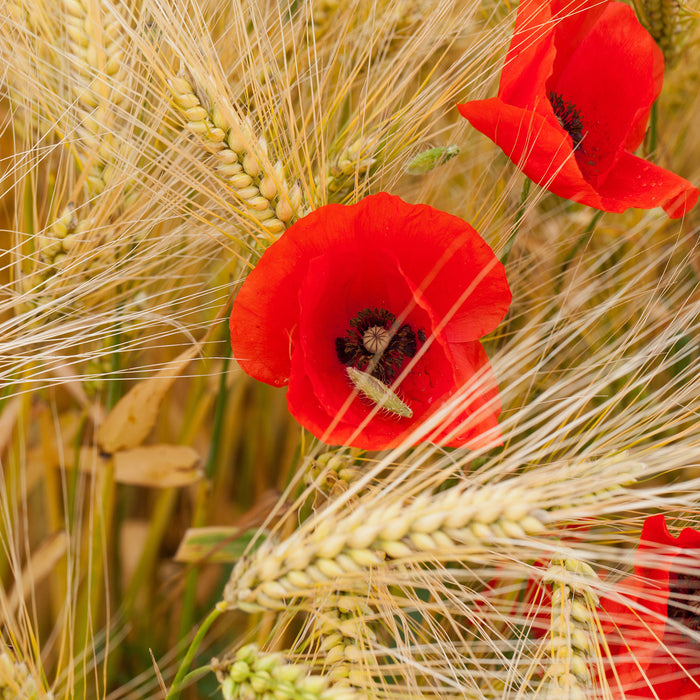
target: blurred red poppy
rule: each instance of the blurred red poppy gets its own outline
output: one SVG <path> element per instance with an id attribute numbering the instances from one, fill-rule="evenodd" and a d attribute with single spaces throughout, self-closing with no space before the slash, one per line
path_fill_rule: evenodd
<path id="1" fill-rule="evenodd" d="M 635 560 L 634 574 L 615 584 L 614 593 L 601 600 L 603 633 L 610 652 L 610 662 L 606 675 L 610 688 L 626 699 L 657 698 L 661 700 L 697 700 L 700 696 L 700 645 L 696 634 L 700 629 L 700 531 L 685 527 L 676 538 L 670 535 L 663 515 L 654 515 L 645 520 Z"/>
<path id="2" fill-rule="evenodd" d="M 307 428 L 326 443 L 351 445 L 367 449 L 384 449 L 406 441 L 410 433 L 459 391 L 462 396 L 459 411 L 437 424 L 424 438 L 451 446 L 497 444 L 500 440 L 497 418 L 500 407 L 495 379 L 479 338 L 496 328 L 512 301 L 504 270 L 485 241 L 463 220 L 425 205 L 413 205 L 382 192 L 350 206 L 327 204 L 298 221 L 267 250 L 243 284 L 235 301 L 230 320 L 232 349 L 244 372 L 275 387 L 289 384 L 287 399 L 291 413 Z M 392 391 L 405 410 L 377 409 L 376 387 Z"/>
<path id="3" fill-rule="evenodd" d="M 632 207 L 647 209 L 662 206 L 671 218 L 681 217 L 697 202 L 698 190 L 682 177 L 633 155 L 643 139 L 652 104 L 661 91 L 663 76 L 663 55 L 648 32 L 639 23 L 632 8 L 620 2 L 592 0 L 520 0 L 514 32 L 503 70 L 497 97 L 458 105 L 459 112 L 477 129 L 494 141 L 529 178 L 559 196 L 606 211 L 620 212 Z"/>

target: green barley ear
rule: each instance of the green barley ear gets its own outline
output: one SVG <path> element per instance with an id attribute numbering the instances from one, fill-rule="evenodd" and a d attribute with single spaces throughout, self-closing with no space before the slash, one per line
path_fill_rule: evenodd
<path id="1" fill-rule="evenodd" d="M 406 167 L 406 173 L 413 175 L 420 175 L 425 174 L 460 154 L 461 150 L 458 146 L 453 145 L 430 148 L 416 155 Z"/>
<path id="2" fill-rule="evenodd" d="M 672 67 L 677 61 L 681 54 L 684 38 L 689 33 L 685 30 L 683 9 L 680 0 L 640 0 L 638 6 L 638 12 L 641 22 L 654 39 L 663 53 L 666 67 Z"/>
<path id="3" fill-rule="evenodd" d="M 362 474 L 361 470 L 354 465 L 354 461 L 349 455 L 339 454 L 335 451 L 330 451 L 320 455 L 309 464 L 309 468 L 304 477 L 306 483 L 314 487 L 314 507 L 318 508 L 329 499 L 335 499 L 346 493 L 352 483 Z"/>
<path id="4" fill-rule="evenodd" d="M 325 181 L 325 186 L 331 201 L 341 201 L 355 189 L 355 179 L 368 176 L 371 170 L 377 166 L 379 151 L 379 139 L 378 134 L 360 136 L 345 147 L 334 157 L 329 165 Z"/>
<path id="5" fill-rule="evenodd" d="M 53 700 L 53 695 L 40 689 L 25 663 L 14 659 L 12 654 L 2 650 L 0 654 L 0 699 L 11 698 L 18 700 Z"/>
<path id="6" fill-rule="evenodd" d="M 287 663 L 282 654 L 260 652 L 255 645 L 249 645 L 240 649 L 231 660 L 222 663 L 214 659 L 212 664 L 217 670 L 217 677 L 225 700 L 250 700 L 260 698 L 280 700 L 295 700 L 300 697 L 306 700 L 359 700 L 360 695 L 351 688 L 344 686 L 336 686 L 323 676 L 311 675 L 306 667 L 300 664 Z"/>
<path id="7" fill-rule="evenodd" d="M 348 376 L 354 385 L 362 395 L 368 398 L 378 407 L 400 417 L 412 418 L 413 414 L 412 409 L 403 402 L 390 388 L 374 377 L 367 373 L 352 367 L 346 367 Z"/>

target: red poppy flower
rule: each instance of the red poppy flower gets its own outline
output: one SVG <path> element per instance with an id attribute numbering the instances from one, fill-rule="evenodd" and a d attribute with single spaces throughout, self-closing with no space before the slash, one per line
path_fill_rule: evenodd
<path id="1" fill-rule="evenodd" d="M 503 267 L 483 239 L 463 220 L 424 205 L 412 205 L 382 192 L 350 206 L 329 204 L 301 219 L 267 250 L 243 284 L 235 301 L 230 320 L 232 349 L 245 373 L 274 386 L 289 384 L 287 397 L 290 411 L 302 424 L 326 443 L 351 445 L 367 449 L 384 449 L 398 444 L 457 392 L 463 393 L 459 413 L 440 423 L 425 439 L 456 446 L 500 440 L 497 419 L 500 409 L 496 385 L 485 353 L 478 339 L 495 328 L 507 311 L 511 298 Z M 392 391 L 406 411 L 379 409 L 373 393 L 378 388 Z"/>
<path id="2" fill-rule="evenodd" d="M 700 630 L 700 531 L 684 528 L 676 539 L 670 535 L 663 515 L 654 515 L 645 521 L 635 559 L 634 574 L 616 584 L 614 594 L 600 600 L 604 612 L 601 619 L 611 661 L 605 675 L 611 689 L 628 699 L 655 698 L 662 700 L 697 700 L 700 696 L 700 644 L 687 633 Z"/>
<path id="3" fill-rule="evenodd" d="M 639 23 L 631 7 L 620 2 L 592 0 L 520 0 L 514 33 L 501 77 L 498 97 L 457 105 L 460 112 L 477 129 L 493 140 L 528 177 L 559 196 L 610 212 L 620 212 L 632 207 L 646 209 L 662 206 L 671 218 L 682 217 L 697 201 L 699 190 L 677 175 L 632 154 L 642 142 L 650 110 L 661 89 L 663 77 L 663 56 L 653 39 Z"/>

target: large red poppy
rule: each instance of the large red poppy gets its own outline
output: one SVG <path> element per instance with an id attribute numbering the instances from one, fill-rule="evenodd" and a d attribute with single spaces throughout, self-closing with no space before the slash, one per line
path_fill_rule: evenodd
<path id="1" fill-rule="evenodd" d="M 632 207 L 647 209 L 662 206 L 671 218 L 682 217 L 697 201 L 699 190 L 681 177 L 634 155 L 643 138 L 652 104 L 661 91 L 663 76 L 663 55 L 648 32 L 639 23 L 631 7 L 620 2 L 593 0 L 520 0 L 515 29 L 502 73 L 498 97 L 457 105 L 460 112 L 477 129 L 494 141 L 529 178 L 558 195 L 609 212 L 620 212 Z"/>
<path id="2" fill-rule="evenodd" d="M 382 192 L 350 206 L 327 204 L 297 222 L 267 250 L 244 282 L 235 300 L 230 321 L 232 349 L 244 372 L 275 387 L 289 384 L 287 397 L 290 410 L 303 426 L 327 443 L 351 445 L 367 449 L 382 449 L 397 445 L 458 391 L 461 395 L 460 410 L 432 430 L 424 439 L 453 446 L 495 443 L 500 440 L 497 419 L 500 410 L 497 387 L 479 338 L 494 329 L 507 311 L 511 298 L 503 267 L 483 239 L 465 221 L 425 205 L 413 205 Z M 354 367 L 391 388 L 412 413 L 411 417 L 379 409 L 367 394 L 360 393 L 350 379 Z"/>
<path id="3" fill-rule="evenodd" d="M 700 644 L 688 635 L 689 631 L 697 632 L 700 628 L 700 531 L 685 527 L 675 539 L 669 532 L 663 515 L 655 515 L 645 521 L 635 559 L 634 574 L 620 581 L 608 597 L 601 599 L 603 632 L 610 652 L 610 663 L 606 672 L 607 680 L 616 697 L 624 696 L 627 700 L 653 698 L 664 700 L 697 700 L 700 696 Z"/>

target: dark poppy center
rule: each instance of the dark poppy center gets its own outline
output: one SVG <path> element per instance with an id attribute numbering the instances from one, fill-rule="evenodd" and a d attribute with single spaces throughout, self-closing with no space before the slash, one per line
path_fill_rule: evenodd
<path id="1" fill-rule="evenodd" d="M 555 115 L 561 127 L 569 134 L 572 139 L 574 149 L 578 148 L 583 138 L 583 124 L 580 112 L 573 103 L 565 101 L 562 96 L 552 90 L 549 95 L 549 100 L 552 106 Z"/>
<path id="2" fill-rule="evenodd" d="M 700 630 L 700 579 L 693 575 L 671 572 L 669 579 L 669 595 L 667 605 L 667 616 L 677 621 L 687 628 L 695 631 Z"/>
<path id="3" fill-rule="evenodd" d="M 350 327 L 344 336 L 335 338 L 336 355 L 341 364 L 359 369 L 372 375 L 386 385 L 390 385 L 400 371 L 405 360 L 414 356 L 417 348 L 417 336 L 408 323 L 398 326 L 395 315 L 384 309 L 368 308 L 359 312 L 350 322 Z"/>

